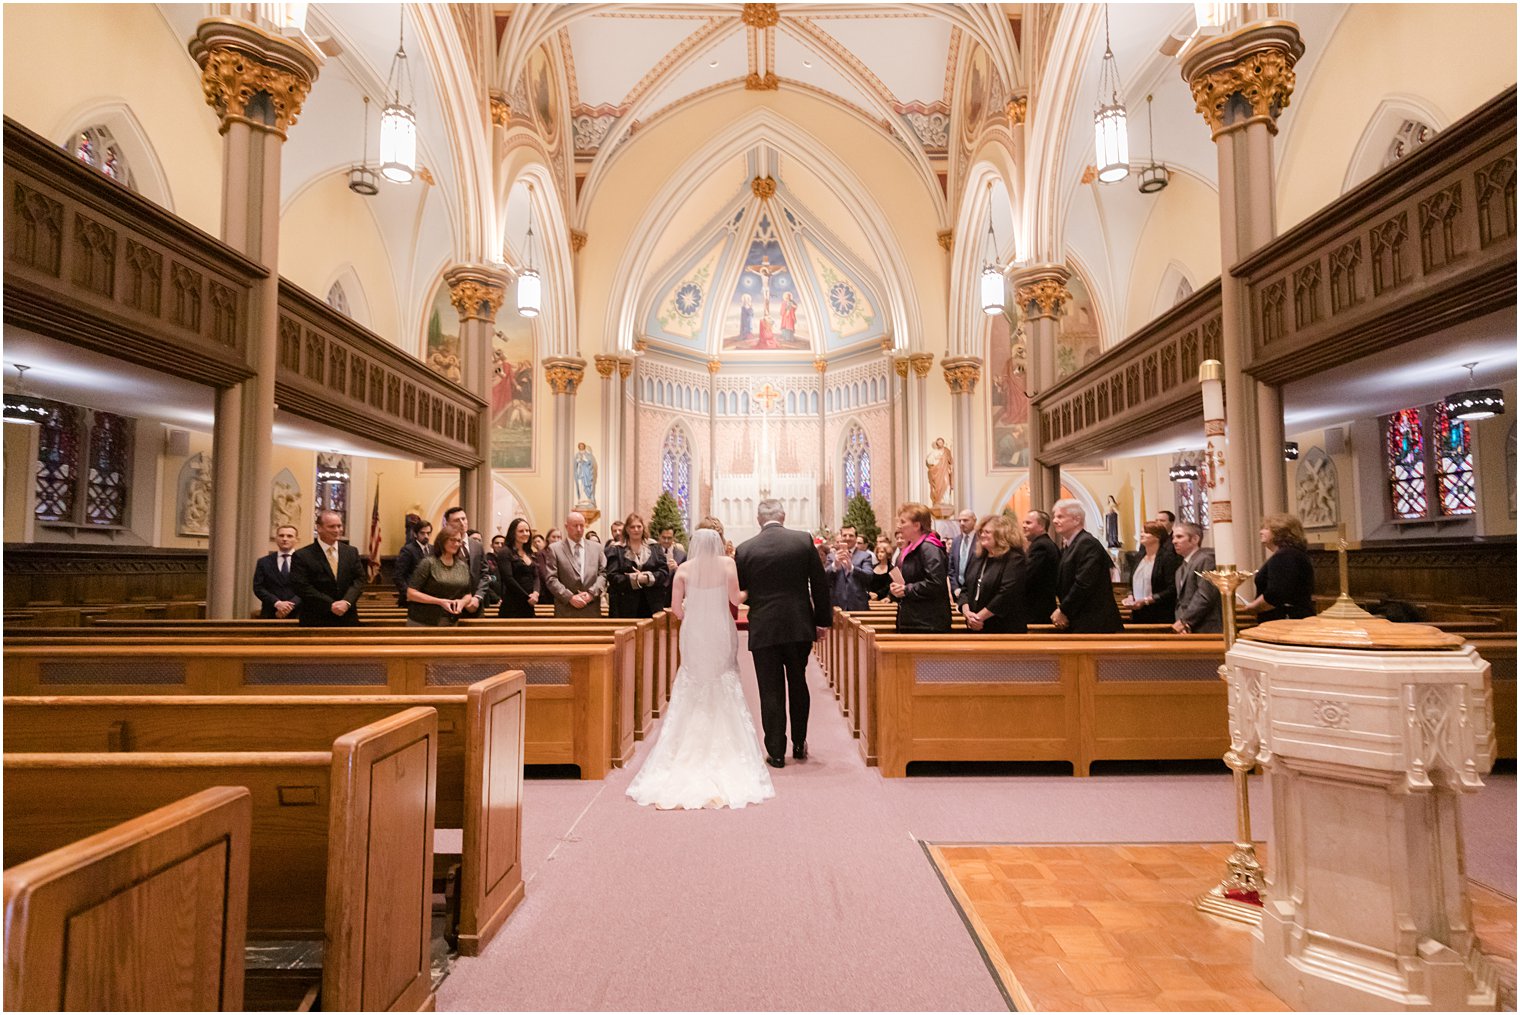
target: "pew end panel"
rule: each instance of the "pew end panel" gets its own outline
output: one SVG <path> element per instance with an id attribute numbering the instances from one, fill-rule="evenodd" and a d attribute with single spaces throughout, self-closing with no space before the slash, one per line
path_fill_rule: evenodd
<path id="1" fill-rule="evenodd" d="M 412 708 L 340 737 L 333 745 L 331 828 L 329 836 L 322 1002 L 324 1010 L 401 1011 L 434 1010 L 431 976 L 431 922 L 432 864 L 437 764 L 437 715 L 431 707 Z"/>
<path id="2" fill-rule="evenodd" d="M 219 785 L 10 868 L 4 872 L 5 942 L 4 992 L 7 1007 L 13 1010 L 151 1011 L 156 1010 L 242 1010 L 244 1003 L 244 944 L 246 935 L 252 807 L 248 789 Z"/>
<path id="3" fill-rule="evenodd" d="M 518 669 L 472 685 L 469 690 L 464 827 L 466 851 L 478 860 L 464 864 L 458 946 L 462 955 L 478 955 L 486 947 L 524 897 L 521 842 L 523 778 L 527 701 L 526 676 Z"/>
<path id="4" fill-rule="evenodd" d="M 1206 646 L 1153 647 L 1145 652 L 1105 651 L 1098 646 L 1076 657 L 1080 683 L 1084 769 L 1099 760 L 1211 760 L 1221 758 L 1230 747 L 1227 684 L 1217 675 L 1224 653 L 1222 638 Z"/>

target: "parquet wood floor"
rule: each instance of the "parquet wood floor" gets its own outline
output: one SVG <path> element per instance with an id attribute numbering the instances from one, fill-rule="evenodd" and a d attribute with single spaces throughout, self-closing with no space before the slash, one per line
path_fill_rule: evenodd
<path id="1" fill-rule="evenodd" d="M 1191 904 L 1195 895 L 1222 876 L 1229 844 L 1038 845 L 931 845 L 927 846 L 1015 1007 L 1021 1011 L 1184 1011 L 1197 1010 L 1286 1011 L 1287 1006 L 1257 981 L 1251 969 L 1252 939 L 1248 927 L 1200 914 Z M 1486 952 L 1497 959 L 1509 984 L 1515 983 L 1516 901 L 1473 884 L 1474 920 Z M 1265 846 L 1257 846 L 1265 864 Z"/>

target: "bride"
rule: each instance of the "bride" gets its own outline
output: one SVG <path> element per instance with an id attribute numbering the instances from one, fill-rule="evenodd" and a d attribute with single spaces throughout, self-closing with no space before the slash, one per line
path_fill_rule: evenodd
<path id="1" fill-rule="evenodd" d="M 637 803 L 662 809 L 739 808 L 775 795 L 738 676 L 736 625 L 728 607 L 741 601 L 736 568 L 717 532 L 705 528 L 694 535 L 689 559 L 677 569 L 672 589 L 672 611 L 681 622 L 680 639 L 681 658 L 663 728 L 647 760 L 626 792 Z"/>

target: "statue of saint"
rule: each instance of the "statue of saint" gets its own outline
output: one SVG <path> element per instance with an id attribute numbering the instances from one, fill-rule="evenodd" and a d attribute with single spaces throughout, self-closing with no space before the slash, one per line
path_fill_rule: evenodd
<path id="1" fill-rule="evenodd" d="M 931 507 L 953 507 L 953 456 L 943 437 L 937 437 L 933 443 L 933 447 L 926 457 L 925 463 L 927 467 L 931 497 Z"/>
<path id="2" fill-rule="evenodd" d="M 579 442 L 573 461 L 573 468 L 576 493 L 576 509 L 596 507 L 595 490 L 597 467 L 595 459 L 585 442 Z"/>

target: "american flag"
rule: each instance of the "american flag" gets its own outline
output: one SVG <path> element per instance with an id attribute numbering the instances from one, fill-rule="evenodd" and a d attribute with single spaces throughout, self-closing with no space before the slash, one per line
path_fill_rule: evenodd
<path id="1" fill-rule="evenodd" d="M 381 535 L 379 485 L 377 480 L 369 533 L 367 575 L 369 581 L 373 582 L 379 574 L 380 566 Z"/>

